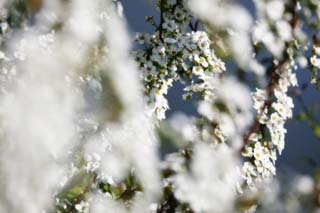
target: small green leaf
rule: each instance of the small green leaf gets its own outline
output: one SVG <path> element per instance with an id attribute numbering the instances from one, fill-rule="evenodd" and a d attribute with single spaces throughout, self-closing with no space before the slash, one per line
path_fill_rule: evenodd
<path id="1" fill-rule="evenodd" d="M 314 127 L 314 132 L 317 137 L 320 138 L 320 125 L 318 125 Z"/>

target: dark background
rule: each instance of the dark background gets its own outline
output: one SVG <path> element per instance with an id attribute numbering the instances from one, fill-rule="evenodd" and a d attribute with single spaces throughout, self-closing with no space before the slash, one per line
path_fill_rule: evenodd
<path id="1" fill-rule="evenodd" d="M 296 172 L 306 174 L 306 173 L 313 174 L 315 166 L 320 166 L 320 140 L 314 134 L 311 128 L 304 122 L 299 122 L 292 118 L 286 125 L 288 132 L 286 136 L 286 143 L 285 148 L 277 163 L 278 172 L 285 174 L 290 174 L 287 172 Z M 128 26 L 132 34 L 136 32 L 147 32 L 152 33 L 153 28 L 149 24 L 145 22 L 145 16 L 153 15 L 156 19 L 159 17 L 159 13 L 155 8 L 155 3 L 151 0 L 122 0 L 124 8 L 124 13 L 128 22 Z M 181 111 L 187 114 L 192 115 L 196 114 L 196 109 L 191 102 L 182 101 L 182 86 L 177 84 L 169 91 L 168 98 L 171 110 L 166 114 L 170 117 L 174 112 Z M 318 91 L 311 85 L 304 91 L 302 97 L 307 106 L 315 106 L 318 113 L 319 112 L 320 104 L 320 91 Z M 306 70 L 297 70 L 297 74 L 300 86 L 304 83 L 308 82 L 310 78 L 310 73 Z M 252 2 L 253 1 L 245 0 L 241 3 L 249 10 L 253 17 L 255 16 L 254 11 L 254 6 Z M 294 114 L 295 115 L 301 111 L 301 105 L 295 98 L 294 100 L 295 105 Z M 230 65 L 227 64 L 227 72 Z M 319 121 L 319 113 L 317 115 Z"/>

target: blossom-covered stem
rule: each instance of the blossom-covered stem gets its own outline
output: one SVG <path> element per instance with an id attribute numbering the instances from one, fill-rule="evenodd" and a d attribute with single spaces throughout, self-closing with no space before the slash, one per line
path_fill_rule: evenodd
<path id="1" fill-rule="evenodd" d="M 285 55 L 284 56 L 282 60 L 276 65 L 274 64 L 267 73 L 269 73 L 270 77 L 270 79 L 269 83 L 267 87 L 267 95 L 268 99 L 266 100 L 262 110 L 261 110 L 263 114 L 263 111 L 271 106 L 272 102 L 270 98 L 272 96 L 274 89 L 277 85 L 278 84 L 277 79 L 276 71 L 278 70 L 281 71 L 285 65 L 289 62 L 289 56 L 286 52 L 286 48 L 283 55 Z M 262 128 L 261 124 L 257 118 L 252 125 L 249 130 L 243 137 L 243 146 L 241 150 L 242 151 L 244 150 L 246 146 L 249 142 L 250 135 Z"/>
<path id="2" fill-rule="evenodd" d="M 311 79 L 311 83 L 316 85 L 316 88 L 319 89 L 320 87 L 320 80 L 317 76 L 320 68 L 320 61 L 318 57 L 319 56 L 319 52 L 320 48 L 319 49 L 320 43 L 319 45 L 319 40 L 316 35 L 313 35 L 312 41 L 313 39 L 312 52 L 312 56 L 310 59 L 311 67 L 310 67 L 312 72 Z"/>
<path id="3" fill-rule="evenodd" d="M 286 42 L 286 47 L 283 52 L 283 57 L 278 64 L 273 64 L 272 67 L 266 73 L 270 75 L 270 79 L 267 88 L 267 99 L 261 111 L 263 112 L 264 110 L 269 108 L 270 107 L 272 103 L 271 99 L 270 99 L 278 83 L 278 81 L 277 70 L 282 71 L 284 66 L 288 63 L 290 62 L 290 57 L 287 51 L 289 44 L 290 43 Z M 243 146 L 241 150 L 241 153 L 245 148 L 246 146 L 249 142 L 250 135 L 262 128 L 261 124 L 258 119 L 254 121 L 254 122 L 247 133 L 243 136 Z M 290 25 L 292 29 L 293 30 L 294 30 L 298 22 L 298 17 L 295 10 L 295 5 L 297 4 L 297 0 L 294 0 L 292 4 L 291 10 L 292 18 L 290 21 Z"/>

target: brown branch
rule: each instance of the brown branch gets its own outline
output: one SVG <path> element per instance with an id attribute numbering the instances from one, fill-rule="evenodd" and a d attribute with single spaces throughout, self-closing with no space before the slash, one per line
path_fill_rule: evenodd
<path id="1" fill-rule="evenodd" d="M 164 14 L 164 5 L 165 1 L 164 3 L 165 0 L 160 0 L 160 16 L 159 31 L 159 38 L 163 43 L 164 41 L 162 34 L 163 32 Z"/>

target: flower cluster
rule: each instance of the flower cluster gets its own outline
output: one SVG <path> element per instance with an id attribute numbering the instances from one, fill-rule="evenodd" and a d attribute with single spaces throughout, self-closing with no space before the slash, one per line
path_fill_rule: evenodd
<path id="1" fill-rule="evenodd" d="M 190 0 L 189 6 L 191 11 L 195 14 L 202 20 L 210 26 L 210 30 L 214 32 L 214 36 L 219 40 L 218 44 L 220 48 L 222 48 L 225 54 L 232 56 L 239 67 L 244 70 L 249 70 L 260 76 L 265 73 L 264 67 L 255 59 L 255 55 L 252 46 L 251 37 L 251 33 L 253 22 L 251 15 L 245 8 L 236 2 L 224 1 L 200 0 Z"/>
<path id="2" fill-rule="evenodd" d="M 310 59 L 311 64 L 315 67 L 320 69 L 320 47 L 317 47 L 315 44 L 313 47 L 313 51 L 314 53 Z"/>
<path id="3" fill-rule="evenodd" d="M 142 71 L 142 76 L 149 99 L 149 102 L 152 106 L 152 111 L 156 112 L 158 119 L 164 119 L 166 110 L 169 108 L 168 103 L 165 97 L 169 89 L 175 81 L 188 82 L 191 84 L 185 89 L 186 91 L 185 98 L 190 98 L 193 93 L 200 93 L 203 99 L 211 99 L 213 96 L 213 89 L 207 82 L 208 77 L 223 72 L 225 69 L 224 63 L 217 57 L 210 47 L 211 43 L 207 33 L 203 31 L 196 31 L 188 32 L 188 24 L 191 23 L 191 16 L 186 9 L 182 2 L 168 1 L 159 1 L 161 12 L 163 19 L 153 35 L 145 34 L 137 34 L 137 41 L 143 47 L 136 52 L 136 59 Z M 149 16 L 148 20 L 153 20 Z M 192 30 L 196 30 L 194 26 Z"/>
<path id="4" fill-rule="evenodd" d="M 228 141 L 232 143 L 231 145 L 235 147 L 242 143 L 242 138 L 238 135 L 242 135 L 252 120 L 252 114 L 251 110 L 252 102 L 250 96 L 250 90 L 245 86 L 232 77 L 226 77 L 217 79 L 212 78 L 210 82 L 211 86 L 215 88 L 215 95 L 214 99 L 209 101 L 205 100 L 200 102 L 198 109 L 199 114 L 203 116 L 204 120 L 201 126 L 202 141 L 213 141 L 222 143 Z M 234 91 L 238 91 L 235 94 Z"/>
<path id="5" fill-rule="evenodd" d="M 229 205 L 236 199 L 237 193 L 235 189 L 236 182 L 239 181 L 238 171 L 235 169 L 238 165 L 238 160 L 233 150 L 231 148 L 224 144 L 217 146 L 209 144 L 200 143 L 195 146 L 193 159 L 190 167 L 190 171 L 183 171 L 173 177 L 173 181 L 175 184 L 174 196 L 183 202 L 189 203 L 192 208 L 195 212 L 233 212 L 233 205 Z M 222 189 L 224 193 L 220 193 Z"/>
<path id="6" fill-rule="evenodd" d="M 253 30 L 253 38 L 255 42 L 262 42 L 266 47 L 275 57 L 280 58 L 285 47 L 285 42 L 292 40 L 292 29 L 285 13 L 285 5 L 284 1 L 272 0 L 273 1 L 259 0 L 254 1 L 258 14 L 259 14 L 258 19 L 255 26 Z"/>
<path id="7" fill-rule="evenodd" d="M 91 171 L 92 172 L 97 171 L 95 170 L 99 169 L 100 165 L 101 157 L 99 154 L 95 153 L 91 154 L 87 154 L 85 157 L 86 164 L 85 168 L 87 172 Z"/>
<path id="8" fill-rule="evenodd" d="M 320 78 L 318 77 L 318 73 L 320 69 L 320 47 L 316 44 L 313 45 L 312 54 L 313 52 L 311 59 L 310 57 L 310 62 L 312 66 L 312 70 L 311 83 L 316 84 L 320 87 Z"/>
<path id="9" fill-rule="evenodd" d="M 243 164 L 242 171 L 243 177 L 249 186 L 253 186 L 255 182 L 259 182 L 263 179 L 266 179 L 275 174 L 275 162 L 277 158 L 276 151 L 277 149 L 280 155 L 284 147 L 286 130 L 284 126 L 286 120 L 292 117 L 292 108 L 294 107 L 292 99 L 286 94 L 289 86 L 297 86 L 297 79 L 288 63 L 276 71 L 279 76 L 278 84 L 274 90 L 274 101 L 271 101 L 271 97 L 269 97 L 267 91 L 258 89 L 253 95 L 254 103 L 254 107 L 257 111 L 259 124 L 261 126 L 266 126 L 266 131 L 255 132 L 250 135 L 248 140 L 248 144 L 241 154 L 249 160 Z"/>

